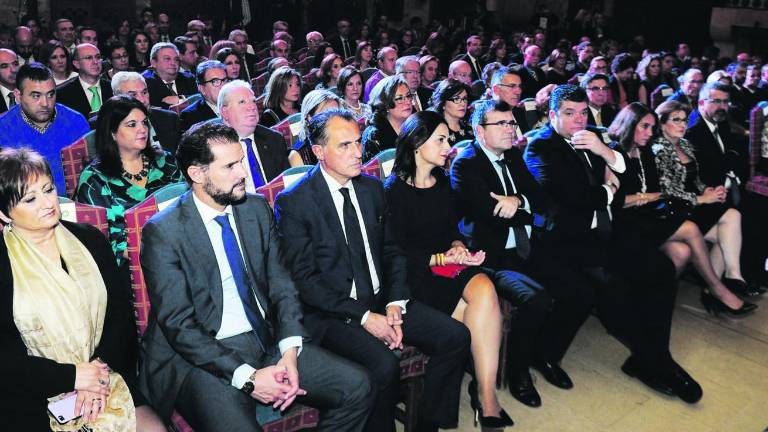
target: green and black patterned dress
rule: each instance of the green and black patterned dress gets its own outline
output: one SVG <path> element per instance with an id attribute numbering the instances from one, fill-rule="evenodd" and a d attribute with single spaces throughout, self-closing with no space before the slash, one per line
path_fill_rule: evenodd
<path id="1" fill-rule="evenodd" d="M 109 227 L 109 239 L 119 265 L 125 262 L 124 253 L 127 247 L 127 240 L 124 215 L 126 210 L 141 202 L 157 190 L 169 184 L 184 181 L 183 176 L 169 152 L 157 155 L 154 161 L 149 164 L 146 186 L 142 187 L 133 184 L 123 177 L 116 178 L 107 175 L 100 170 L 99 161 L 95 160 L 85 168 L 80 177 L 75 197 L 76 201 L 106 208 Z"/>

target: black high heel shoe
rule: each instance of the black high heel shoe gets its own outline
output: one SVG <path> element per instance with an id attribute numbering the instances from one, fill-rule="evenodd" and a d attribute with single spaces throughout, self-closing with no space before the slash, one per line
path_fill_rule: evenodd
<path id="1" fill-rule="evenodd" d="M 738 279 L 734 279 L 723 277 L 722 282 L 729 290 L 738 295 L 750 297 L 758 296 L 763 294 L 767 291 L 758 285 L 751 283 L 746 282 Z"/>
<path id="2" fill-rule="evenodd" d="M 514 425 L 514 421 L 508 415 L 503 408 L 501 409 L 498 417 L 490 416 L 486 417 L 482 415 L 483 411 L 479 398 L 477 384 L 475 380 L 471 380 L 468 386 L 468 393 L 470 397 L 470 404 L 474 413 L 473 423 L 476 428 L 479 424 L 482 431 L 501 431 L 506 427 L 510 427 Z"/>
<path id="3" fill-rule="evenodd" d="M 734 318 L 742 318 L 757 309 L 757 305 L 746 301 L 744 301 L 742 306 L 738 309 L 733 309 L 712 294 L 702 290 L 701 297 L 701 301 L 707 312 L 715 316 L 719 316 L 719 313 L 724 313 Z"/>

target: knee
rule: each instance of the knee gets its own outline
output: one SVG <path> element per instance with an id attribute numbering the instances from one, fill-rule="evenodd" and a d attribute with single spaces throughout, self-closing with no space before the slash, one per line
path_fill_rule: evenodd
<path id="1" fill-rule="evenodd" d="M 720 221 L 736 224 L 741 222 L 741 214 L 738 209 L 733 208 L 729 208 L 723 215 Z"/>
<path id="2" fill-rule="evenodd" d="M 697 236 L 701 236 L 701 233 L 697 225 L 693 222 L 689 220 L 685 220 L 679 229 L 680 234 L 686 239 L 693 238 Z"/>
<path id="3" fill-rule="evenodd" d="M 479 274 L 471 278 L 465 289 L 465 298 L 468 303 L 479 301 L 489 301 L 498 304 L 498 299 L 495 287 L 492 280 L 486 274 Z"/>
<path id="4" fill-rule="evenodd" d="M 347 373 L 348 377 L 347 381 L 348 385 L 344 392 L 344 406 L 354 404 L 364 403 L 368 405 L 372 404 L 375 385 L 371 380 L 367 372 L 361 368 L 349 368 Z"/>

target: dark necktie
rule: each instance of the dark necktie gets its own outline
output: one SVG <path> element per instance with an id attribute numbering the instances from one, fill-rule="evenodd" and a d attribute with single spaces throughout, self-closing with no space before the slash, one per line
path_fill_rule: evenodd
<path id="1" fill-rule="evenodd" d="M 236 287 L 244 308 L 245 314 L 257 337 L 264 353 L 271 353 L 274 349 L 274 341 L 269 331 L 267 323 L 264 317 L 260 313 L 256 299 L 250 285 L 248 276 L 245 268 L 243 258 L 237 240 L 229 222 L 227 214 L 225 214 L 215 217 L 215 221 L 221 226 L 222 238 L 227 258 Z"/>
<path id="2" fill-rule="evenodd" d="M 349 46 L 348 41 L 349 40 L 346 39 L 342 40 L 342 41 L 344 57 L 345 59 L 350 57 L 351 55 L 351 50 Z"/>
<path id="3" fill-rule="evenodd" d="M 596 210 L 597 230 L 602 236 L 607 237 L 611 231 L 611 223 L 607 208 L 606 208 Z M 577 156 L 586 172 L 590 186 L 595 186 L 598 184 L 591 166 L 588 161 L 588 157 L 585 151 L 574 149 L 577 155 Z"/>
<path id="4" fill-rule="evenodd" d="M 527 232 L 524 226 L 513 226 L 512 228 L 515 241 L 517 255 L 526 260 L 530 254 L 531 247 Z M 507 196 L 513 196 L 516 192 L 511 180 L 508 175 L 508 161 L 505 159 L 495 161 L 500 165 L 501 169 Z M 522 210 L 520 207 L 518 210 Z"/>
<path id="5" fill-rule="evenodd" d="M 260 166 L 252 145 L 252 141 L 249 137 L 241 140 L 245 143 L 246 148 L 246 152 L 250 169 L 252 182 L 253 182 L 254 188 L 258 188 L 264 185 L 265 181 L 262 176 Z"/>
<path id="6" fill-rule="evenodd" d="M 171 82 L 164 83 L 165 84 L 170 92 L 171 92 L 171 95 L 176 96 L 178 95 L 176 91 L 174 91 L 173 84 L 175 83 Z"/>
<path id="7" fill-rule="evenodd" d="M 373 290 L 371 277 L 365 250 L 363 237 L 356 211 L 350 197 L 348 188 L 344 187 L 338 190 L 342 195 L 344 200 L 343 205 L 343 216 L 349 254 L 352 267 L 356 290 L 357 300 L 370 305 L 373 297 Z"/>
<path id="8" fill-rule="evenodd" d="M 8 109 L 16 105 L 16 102 L 14 93 L 9 93 L 8 96 Z"/>

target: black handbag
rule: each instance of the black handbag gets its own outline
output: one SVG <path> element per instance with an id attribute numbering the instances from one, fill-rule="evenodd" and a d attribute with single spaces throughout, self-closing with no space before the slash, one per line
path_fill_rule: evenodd
<path id="1" fill-rule="evenodd" d="M 652 213 L 655 218 L 662 220 L 679 220 L 681 221 L 687 219 L 691 216 L 692 206 L 688 201 L 676 198 L 663 198 L 658 201 L 650 204 Z"/>

